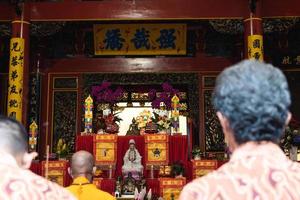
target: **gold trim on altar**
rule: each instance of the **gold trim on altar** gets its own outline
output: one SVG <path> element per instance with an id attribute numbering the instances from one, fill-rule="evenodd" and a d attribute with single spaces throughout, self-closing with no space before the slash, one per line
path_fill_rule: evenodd
<path id="1" fill-rule="evenodd" d="M 165 200 L 170 200 L 175 199 L 173 200 L 179 199 L 180 192 L 181 192 L 183 188 L 186 183 L 186 179 L 184 178 L 159 178 L 160 190 L 160 194 L 163 198 Z"/>
<path id="2" fill-rule="evenodd" d="M 66 181 L 67 161 L 49 161 L 48 164 L 48 180 L 49 180 L 58 184 L 62 186 L 66 186 Z M 45 177 L 46 173 L 47 163 L 46 161 L 42 161 L 42 176 Z"/>
<path id="3" fill-rule="evenodd" d="M 93 145 L 94 151 L 95 161 L 97 165 L 115 165 L 117 160 L 117 135 L 109 134 L 105 135 L 95 135 L 93 138 Z"/>
<path id="4" fill-rule="evenodd" d="M 165 135 L 154 134 L 156 135 L 145 135 L 145 151 L 146 163 L 148 166 L 151 165 L 167 165 L 169 161 L 169 136 L 164 134 Z"/>
<path id="5" fill-rule="evenodd" d="M 186 32 L 187 28 L 186 24 L 95 24 L 94 27 L 94 39 L 95 55 L 186 55 Z"/>
<path id="6" fill-rule="evenodd" d="M 193 172 L 192 170 L 193 178 L 194 179 L 203 176 L 217 169 L 218 168 L 218 164 L 217 160 L 192 160 Z"/>

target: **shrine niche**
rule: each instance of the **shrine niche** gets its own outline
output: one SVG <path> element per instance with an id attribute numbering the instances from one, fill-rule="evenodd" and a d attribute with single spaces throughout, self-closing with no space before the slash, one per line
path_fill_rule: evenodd
<path id="1" fill-rule="evenodd" d="M 93 132 L 96 133 L 117 133 L 120 135 L 139 135 L 137 129 L 145 131 L 139 134 L 161 132 L 182 132 L 187 133 L 187 115 L 195 121 L 192 132 L 197 130 L 199 115 L 197 111 L 198 107 L 198 76 L 195 74 L 184 73 L 180 74 L 149 74 L 139 73 L 135 74 L 83 74 L 84 85 L 82 99 L 83 103 L 90 94 L 94 100 L 93 111 Z M 172 94 L 174 94 L 173 89 L 178 95 L 179 100 L 175 103 L 177 112 L 172 111 L 171 103 Z M 141 121 L 141 119 L 146 119 L 149 111 L 151 112 L 149 120 Z M 166 97 L 170 101 L 160 104 Z M 158 110 L 165 110 L 169 111 L 165 113 Z M 82 130 L 84 130 L 84 124 L 81 123 Z M 178 113 L 186 118 L 179 117 Z M 177 129 L 177 126 L 181 126 L 182 129 Z M 167 92 L 170 87 L 174 88 Z M 154 96 L 151 94 L 155 91 Z M 84 118 L 84 114 L 80 115 Z"/>

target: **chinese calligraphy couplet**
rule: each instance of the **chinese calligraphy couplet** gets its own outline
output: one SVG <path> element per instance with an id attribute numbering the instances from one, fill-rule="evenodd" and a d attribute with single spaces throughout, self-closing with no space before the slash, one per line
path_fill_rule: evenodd
<path id="1" fill-rule="evenodd" d="M 24 54 L 24 39 L 22 38 L 12 38 L 10 44 L 10 50 L 9 71 L 9 78 L 8 99 L 8 108 L 7 110 L 8 116 L 17 120 L 20 121 L 22 120 L 22 103 L 23 81 L 23 76 Z"/>
<path id="2" fill-rule="evenodd" d="M 248 37 L 248 58 L 251 59 L 255 59 L 261 61 L 263 61 L 263 36 L 261 35 L 251 35 L 249 36 Z"/>

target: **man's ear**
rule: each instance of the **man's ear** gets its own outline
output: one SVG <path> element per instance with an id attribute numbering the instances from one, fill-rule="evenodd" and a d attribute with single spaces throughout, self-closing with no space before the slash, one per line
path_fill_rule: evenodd
<path id="1" fill-rule="evenodd" d="M 234 150 L 237 146 L 237 144 L 234 137 L 234 134 L 230 126 L 230 124 L 228 120 L 221 112 L 217 112 L 216 114 L 219 119 L 220 123 L 222 127 L 222 129 L 224 136 L 225 143 L 226 143 L 230 151 L 233 152 Z"/>
<path id="2" fill-rule="evenodd" d="M 217 112 L 216 114 L 219 120 L 224 134 L 227 134 L 228 130 L 230 126 L 229 127 L 229 123 L 226 117 L 225 118 L 221 112 Z"/>
<path id="3" fill-rule="evenodd" d="M 38 156 L 38 153 L 36 152 L 30 152 L 32 153 L 25 152 L 22 159 L 21 166 L 21 167 L 25 169 L 29 169 L 31 165 L 32 161 L 33 159 L 34 161 L 34 158 Z"/>
<path id="4" fill-rule="evenodd" d="M 290 113 L 289 111 L 285 122 L 286 127 L 288 125 L 292 117 L 291 111 Z"/>
<path id="5" fill-rule="evenodd" d="M 72 173 L 72 171 L 70 167 L 69 166 L 67 170 L 69 175 L 73 178 Z"/>
<path id="6" fill-rule="evenodd" d="M 93 177 L 95 175 L 97 168 L 95 165 L 93 168 Z"/>

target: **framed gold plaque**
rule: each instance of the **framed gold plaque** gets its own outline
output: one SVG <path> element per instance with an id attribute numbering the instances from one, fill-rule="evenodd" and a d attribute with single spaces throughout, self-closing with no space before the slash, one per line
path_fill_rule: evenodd
<path id="1" fill-rule="evenodd" d="M 145 135 L 145 153 L 146 165 L 168 165 L 169 161 L 169 136 L 165 134 L 147 134 L 149 135 Z"/>
<path id="2" fill-rule="evenodd" d="M 93 139 L 95 161 L 97 165 L 115 165 L 117 160 L 117 135 L 112 134 L 108 134 L 106 135 L 95 135 Z"/>

